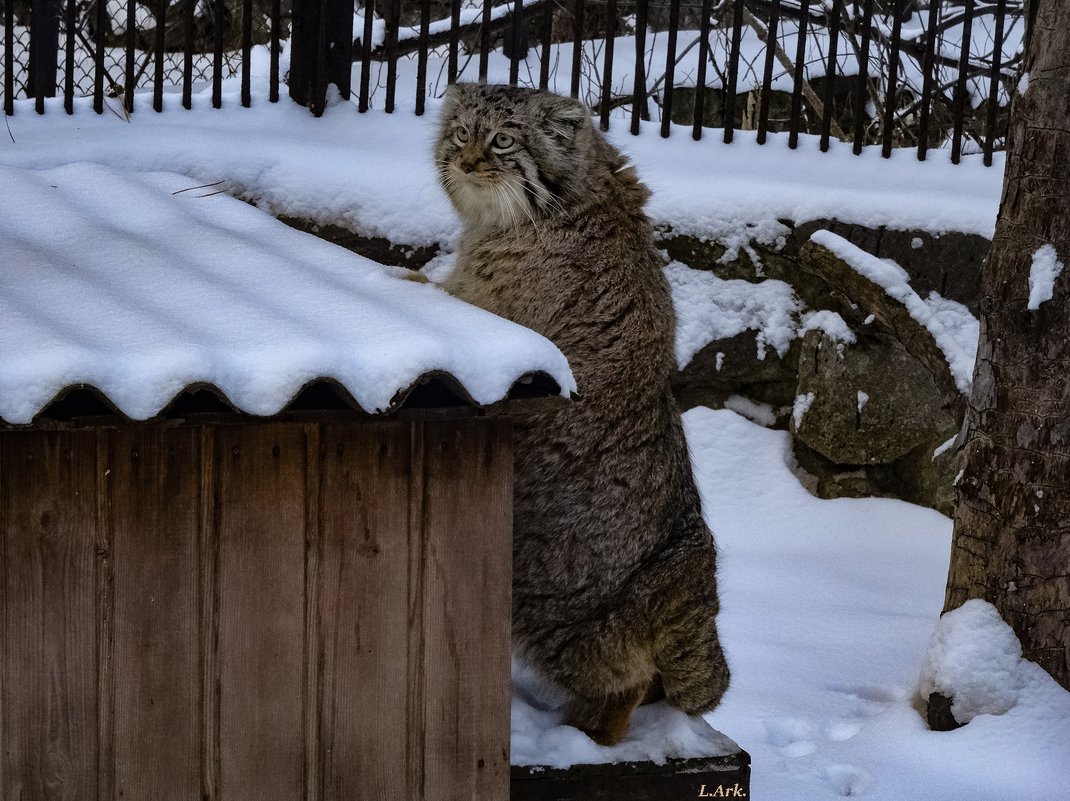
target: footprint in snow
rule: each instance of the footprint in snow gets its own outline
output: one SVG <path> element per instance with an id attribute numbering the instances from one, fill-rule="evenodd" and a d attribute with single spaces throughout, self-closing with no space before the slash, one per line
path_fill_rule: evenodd
<path id="1" fill-rule="evenodd" d="M 861 725 L 857 722 L 852 720 L 835 720 L 828 723 L 825 727 L 825 735 L 828 740 L 835 742 L 840 742 L 848 740 L 857 735 L 861 729 Z"/>
<path id="2" fill-rule="evenodd" d="M 811 754 L 818 749 L 814 740 L 818 732 L 817 727 L 810 721 L 799 718 L 764 718 L 762 722 L 766 730 L 766 739 L 768 743 L 778 748 L 784 757 L 802 757 Z"/>
<path id="3" fill-rule="evenodd" d="M 829 764 L 822 769 L 819 774 L 835 792 L 844 797 L 853 797 L 861 795 L 872 782 L 873 776 L 866 771 L 849 764 Z"/>
<path id="4" fill-rule="evenodd" d="M 907 690 L 894 685 L 878 685 L 874 686 L 858 685 L 830 685 L 828 689 L 843 696 L 844 711 L 851 717 L 869 717 L 882 713 L 889 705 L 898 701 L 907 695 Z"/>

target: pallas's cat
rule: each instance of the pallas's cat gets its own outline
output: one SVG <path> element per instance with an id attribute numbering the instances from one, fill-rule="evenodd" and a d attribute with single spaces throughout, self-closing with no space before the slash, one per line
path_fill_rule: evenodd
<path id="1" fill-rule="evenodd" d="M 577 381 L 581 398 L 560 411 L 538 413 L 517 420 L 514 469 L 513 618 L 514 651 L 568 696 L 568 721 L 605 745 L 624 736 L 634 709 L 642 700 L 665 696 L 671 705 L 693 715 L 715 707 L 728 685 L 729 673 L 716 632 L 715 546 L 702 517 L 679 414 L 668 385 L 674 365 L 674 312 L 644 206 L 649 194 L 623 156 L 592 126 L 588 110 L 571 98 L 513 87 L 463 84 L 447 91 L 435 155 L 438 176 L 464 224 L 455 270 L 443 286 L 456 296 L 543 334 L 565 352 Z"/>

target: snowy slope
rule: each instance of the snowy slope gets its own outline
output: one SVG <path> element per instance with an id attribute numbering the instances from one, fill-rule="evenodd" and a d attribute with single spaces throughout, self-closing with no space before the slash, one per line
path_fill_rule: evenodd
<path id="1" fill-rule="evenodd" d="M 930 637 L 942 607 L 951 536 L 951 521 L 931 510 L 888 499 L 817 500 L 808 494 L 791 471 L 790 438 L 786 432 L 762 429 L 730 411 L 695 409 L 685 414 L 685 424 L 707 517 L 720 547 L 721 632 L 734 679 L 722 705 L 707 720 L 734 738 L 753 755 L 752 796 L 769 801 L 818 801 L 856 795 L 875 801 L 1066 801 L 1065 773 L 1070 764 L 1070 695 L 1035 665 L 1026 665 L 1017 705 L 1001 716 L 980 715 L 963 729 L 946 733 L 930 732 L 913 704 Z"/>
<path id="2" fill-rule="evenodd" d="M 241 410 L 265 416 L 279 411 L 307 382 L 322 377 L 337 379 L 366 411 L 388 410 L 397 393 L 432 371 L 449 372 L 481 405 L 501 399 L 524 373 L 539 371 L 552 375 L 566 394 L 576 387 L 564 357 L 546 338 L 453 298 L 437 288 L 402 279 L 400 268 L 387 268 L 288 227 L 248 205 L 172 173 L 125 173 L 92 164 L 76 164 L 43 171 L 0 167 L 0 388 L 0 419 L 25 424 L 64 388 L 78 384 L 94 385 L 131 419 L 151 418 L 188 385 L 213 383 Z"/>

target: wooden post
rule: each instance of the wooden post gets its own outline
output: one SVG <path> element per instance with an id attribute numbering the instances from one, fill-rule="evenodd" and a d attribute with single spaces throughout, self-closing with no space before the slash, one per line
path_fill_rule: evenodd
<path id="1" fill-rule="evenodd" d="M 334 0 L 296 0 L 293 7 L 292 22 L 289 94 L 294 101 L 309 108 L 316 117 L 322 115 L 325 107 L 328 84 L 335 83 L 343 99 L 349 99 L 351 92 L 351 80 L 353 37 L 353 4 Z"/>

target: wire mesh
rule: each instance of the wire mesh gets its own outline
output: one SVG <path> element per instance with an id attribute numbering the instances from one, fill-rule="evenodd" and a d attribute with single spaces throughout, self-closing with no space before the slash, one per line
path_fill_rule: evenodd
<path id="1" fill-rule="evenodd" d="M 98 42 L 103 42 L 101 66 L 104 97 L 111 99 L 124 98 L 129 90 L 151 89 L 158 80 L 166 92 L 188 85 L 199 88 L 210 84 L 214 76 L 212 45 L 215 22 L 210 0 L 199 0 L 194 4 L 179 0 L 139 2 L 133 4 L 134 31 L 127 35 L 129 10 L 125 0 L 103 0 L 104 31 L 99 31 L 97 0 L 75 2 L 70 16 L 65 9 L 59 20 L 58 50 L 55 87 L 48 95 L 62 95 L 68 86 L 68 69 L 72 69 L 71 94 L 75 97 L 93 96 L 96 81 Z M 31 81 L 31 29 L 29 15 L 21 15 L 16 5 L 11 34 L 11 57 L 0 59 L 0 86 L 4 85 L 6 62 L 11 61 L 13 101 L 35 96 Z M 242 9 L 240 3 L 223 16 L 227 26 L 221 76 L 224 80 L 239 75 L 242 63 Z M 270 7 L 253 4 L 248 31 L 251 44 L 267 44 L 271 39 Z M 193 11 L 190 29 L 192 33 L 190 59 L 186 55 L 187 14 Z M 156 25 L 161 5 L 165 10 L 162 25 Z M 73 35 L 68 35 L 69 20 L 73 17 Z M 134 58 L 127 63 L 128 49 Z M 0 49 L 5 49 L 1 38 Z"/>

